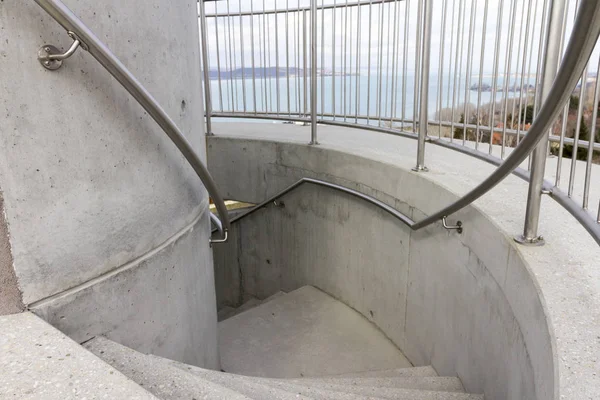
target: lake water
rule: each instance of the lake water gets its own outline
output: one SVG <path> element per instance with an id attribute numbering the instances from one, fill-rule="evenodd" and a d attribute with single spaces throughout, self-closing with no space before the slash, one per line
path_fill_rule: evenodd
<path id="1" fill-rule="evenodd" d="M 360 76 L 326 76 L 317 78 L 317 109 L 319 114 L 331 114 L 335 108 L 336 115 L 347 116 L 364 115 L 368 114 L 372 117 L 412 119 L 414 110 L 414 102 L 415 80 L 413 75 L 394 79 L 388 76 L 371 75 L 370 81 L 366 75 Z M 259 112 L 278 112 L 282 115 L 304 113 L 306 104 L 306 114 L 310 109 L 310 79 L 307 79 L 306 92 L 303 76 L 291 77 L 244 79 L 221 80 L 221 86 L 216 79 L 210 81 L 213 107 L 213 111 Z M 443 78 L 441 94 L 441 108 L 451 108 L 468 103 L 478 105 L 478 91 L 465 90 L 465 86 L 477 85 L 479 77 L 474 77 L 467 83 L 464 78 L 457 80 L 458 93 L 453 94 L 454 82 L 446 74 Z M 431 74 L 428 104 L 429 118 L 434 118 L 435 114 L 440 108 L 439 87 L 438 76 Z M 492 92 L 482 92 L 479 102 L 483 105 L 492 102 Z M 513 76 L 509 82 L 511 88 L 514 83 L 520 88 L 521 79 Z M 524 78 L 524 85 L 535 85 L 535 77 Z M 498 77 L 498 89 L 502 88 L 504 78 Z M 491 78 L 487 77 L 482 80 L 483 84 L 492 84 Z M 504 97 L 502 92 L 496 92 L 497 102 Z M 508 97 L 519 96 L 518 92 L 509 92 Z M 305 104 L 305 93 L 309 96 Z"/>

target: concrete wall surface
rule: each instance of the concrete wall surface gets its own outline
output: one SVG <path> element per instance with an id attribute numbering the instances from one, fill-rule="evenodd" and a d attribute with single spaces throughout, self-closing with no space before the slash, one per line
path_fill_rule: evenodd
<path id="1" fill-rule="evenodd" d="M 2 44 L 0 51 L 0 180 L 16 275 L 24 303 L 31 306 L 62 296 L 60 301 L 69 301 L 69 294 L 137 259 L 157 255 L 153 265 L 183 270 L 180 275 L 195 279 L 196 286 L 178 294 L 180 308 L 176 316 L 164 308 L 155 317 L 168 325 L 171 317 L 191 320 L 197 323 L 216 324 L 212 317 L 202 321 L 214 309 L 213 274 L 207 258 L 210 254 L 207 237 L 198 236 L 193 255 L 181 256 L 174 251 L 167 255 L 155 251 L 207 212 L 207 194 L 191 167 L 158 126 L 126 91 L 88 54 L 80 48 L 58 71 L 46 71 L 36 60 L 38 48 L 47 43 L 65 49 L 72 43 L 66 32 L 33 1 L 6 0 L 0 3 L 0 28 Z M 65 0 L 65 4 L 113 51 L 166 110 L 204 159 L 205 149 L 196 1 L 138 0 L 130 1 L 110 0 L 101 2 Z M 123 303 L 118 313 L 134 313 L 138 304 L 154 304 L 157 296 L 169 296 L 166 292 L 138 292 L 135 304 Z M 86 312 L 72 308 L 73 315 L 62 315 L 72 320 L 67 333 L 83 338 L 86 332 L 73 321 Z M 121 322 L 104 314 L 106 324 L 94 331 L 122 331 Z M 109 293 L 117 298 L 120 294 L 104 284 L 92 289 L 105 302 Z M 189 356 L 197 360 L 215 358 L 212 353 Z M 114 304 L 86 304 L 108 311 Z M 216 346 L 214 331 L 206 340 Z M 140 343 L 140 348 L 151 349 L 151 342 Z M 173 350 L 175 356 L 184 354 L 183 349 Z M 198 293 L 206 297 L 196 300 Z M 179 343 L 185 347 L 194 343 Z"/>
<path id="2" fill-rule="evenodd" d="M 321 187 L 305 185 L 281 199 L 283 205 L 271 205 L 234 225 L 229 244 L 215 247 L 215 264 L 219 304 L 237 305 L 246 294 L 263 298 L 279 290 L 288 291 L 307 284 L 316 286 L 356 309 L 382 329 L 415 365 L 433 365 L 439 374 L 459 376 L 468 392 L 485 393 L 486 399 L 557 399 L 555 344 L 543 298 L 537 282 L 513 241 L 491 218 L 473 205 L 452 216 L 449 222 L 463 221 L 466 230 L 462 235 L 446 230 L 438 223 L 416 233 L 379 209 L 359 199 Z M 456 194 L 433 180 L 431 176 L 442 174 L 435 166 L 429 174 L 412 173 L 408 164 L 386 157 L 386 139 L 399 139 L 384 136 L 380 144 L 371 137 L 369 145 L 347 128 L 337 137 L 330 128 L 323 127 L 322 145 L 307 146 L 301 127 L 257 124 L 216 124 L 217 136 L 209 138 L 209 165 L 227 198 L 257 203 L 304 177 L 312 177 L 343 185 L 373 196 L 417 220 L 458 198 Z M 344 144 L 334 145 L 333 136 Z"/>
<path id="3" fill-rule="evenodd" d="M 24 306 L 22 302 L 22 295 L 18 287 L 16 276 L 14 271 L 12 255 L 4 211 L 2 195 L 0 191 L 0 315 L 4 315 L 8 314 L 17 313 L 23 310 Z"/>

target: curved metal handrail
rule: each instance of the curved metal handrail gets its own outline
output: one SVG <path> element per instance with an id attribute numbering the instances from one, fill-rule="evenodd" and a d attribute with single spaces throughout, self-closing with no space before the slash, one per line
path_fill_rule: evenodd
<path id="1" fill-rule="evenodd" d="M 373 197 L 352 189 L 340 185 L 325 181 L 311 178 L 303 178 L 298 181 L 243 213 L 231 219 L 232 224 L 256 212 L 303 185 L 304 184 L 311 184 L 332 189 L 354 196 L 374 205 L 388 213 L 400 221 L 413 230 L 419 229 L 423 227 L 414 228 L 417 224 L 412 219 L 385 203 Z M 457 230 L 458 233 L 462 233 L 462 221 L 457 221 L 456 225 L 448 225 L 445 216 L 442 219 L 443 227 L 449 230 Z M 214 221 L 216 226 L 213 232 L 220 230 L 218 221 Z"/>
<path id="2" fill-rule="evenodd" d="M 156 100 L 137 79 L 108 48 L 76 15 L 59 0 L 33 0 L 40 6 L 68 32 L 73 32 L 81 42 L 83 47 L 127 90 L 148 113 L 163 130 L 184 156 L 203 183 L 216 206 L 223 225 L 224 241 L 230 225 L 227 209 L 223 200 L 212 177 L 191 145 L 174 122 Z"/>
<path id="3" fill-rule="evenodd" d="M 304 184 L 313 184 L 318 186 L 327 187 L 348 194 L 366 201 L 380 208 L 396 218 L 408 226 L 412 228 L 415 223 L 412 219 L 401 213 L 397 210 L 381 201 L 370 196 L 355 190 L 339 185 L 324 181 L 311 178 L 302 178 L 300 180 L 252 208 L 246 212 L 239 215 L 232 219 L 231 222 L 233 223 L 252 214 Z"/>

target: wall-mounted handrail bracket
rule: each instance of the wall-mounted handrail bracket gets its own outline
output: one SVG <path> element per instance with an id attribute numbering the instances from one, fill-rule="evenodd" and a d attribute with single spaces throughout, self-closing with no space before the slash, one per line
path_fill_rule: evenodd
<path id="1" fill-rule="evenodd" d="M 442 219 L 443 227 L 448 230 L 456 230 L 460 235 L 463 231 L 462 222 L 457 220 L 456 225 L 448 225 L 447 222 L 447 218 L 445 215 Z"/>
<path id="2" fill-rule="evenodd" d="M 80 46 L 87 51 L 87 47 L 74 32 L 69 31 L 68 34 L 73 40 L 73 42 L 68 50 L 64 53 L 59 50 L 56 46 L 48 44 L 42 46 L 38 52 L 38 60 L 43 67 L 49 70 L 57 70 L 62 66 L 62 62 L 73 55 Z"/>
<path id="3" fill-rule="evenodd" d="M 228 240 L 228 230 L 226 229 L 223 230 L 223 235 L 222 239 L 209 239 L 209 244 L 211 248 L 213 244 L 215 244 L 226 243 Z"/>

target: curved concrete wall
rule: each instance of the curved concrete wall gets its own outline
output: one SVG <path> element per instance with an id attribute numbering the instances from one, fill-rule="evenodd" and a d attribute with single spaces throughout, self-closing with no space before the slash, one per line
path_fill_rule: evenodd
<path id="1" fill-rule="evenodd" d="M 0 140 L 0 186 L 3 191 L 15 271 L 24 303 L 41 312 L 59 297 L 61 302 L 78 301 L 83 304 L 60 316 L 72 321 L 65 325 L 48 314 L 49 320 L 80 340 L 94 334 L 121 331 L 125 320 L 146 330 L 139 341 L 139 347 L 187 362 L 218 368 L 212 265 L 206 230 L 207 194 L 191 168 L 156 124 L 118 83 L 88 54 L 81 49 L 56 72 L 46 71 L 36 60 L 37 49 L 46 42 L 66 49 L 71 41 L 64 30 L 32 1 L 7 0 L 0 3 L 0 31 L 2 35 L 0 54 L 0 106 L 2 117 Z M 205 153 L 196 1 L 140 0 L 77 1 L 65 0 L 66 4 L 96 33 L 158 100 L 203 157 Z M 152 315 L 167 325 L 171 317 L 194 321 L 183 337 L 157 327 L 149 327 L 141 307 L 158 306 L 156 296 L 168 296 L 165 291 L 151 292 L 143 290 L 120 297 L 126 286 L 94 285 L 94 298 L 85 288 L 141 258 L 147 268 L 169 268 L 179 272 L 178 278 L 193 278 L 187 291 L 177 293 L 177 318 L 168 308 Z M 143 278 L 130 271 L 111 278 L 117 280 L 142 279 L 150 288 L 170 280 L 163 274 L 145 274 Z M 172 242 L 170 256 L 159 250 L 162 245 L 181 233 L 195 241 L 193 246 L 184 240 Z M 163 342 L 172 340 L 171 334 L 183 347 L 176 351 Z M 95 329 L 82 328 L 90 318 L 95 318 Z M 112 312 L 127 314 L 126 319 L 112 318 Z M 103 310 L 91 315 L 90 309 Z"/>
<path id="2" fill-rule="evenodd" d="M 459 376 L 470 393 L 485 393 L 486 399 L 550 399 L 555 397 L 555 364 L 552 338 L 543 303 L 535 281 L 511 239 L 474 206 L 452 216 L 450 223 L 460 218 L 467 225 L 463 235 L 446 231 L 438 224 L 415 233 L 382 211 L 358 199 L 323 188 L 306 185 L 283 199 L 284 206 L 270 206 L 234 226 L 230 245 L 215 248 L 215 257 L 219 302 L 236 304 L 247 294 L 263 298 L 279 290 L 291 290 L 306 284 L 314 285 L 342 300 L 379 326 L 399 347 L 415 365 L 432 364 L 440 374 Z M 315 177 L 346 186 L 374 196 L 417 220 L 457 198 L 452 192 L 431 181 L 428 177 L 377 159 L 338 150 L 329 145 L 311 146 L 299 143 L 216 136 L 209 139 L 209 165 L 228 198 L 257 203 L 303 177 Z M 259 136 L 260 128 L 251 126 Z"/>

